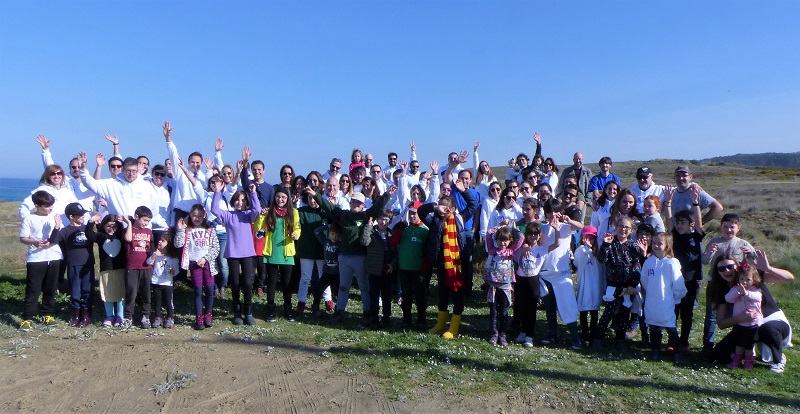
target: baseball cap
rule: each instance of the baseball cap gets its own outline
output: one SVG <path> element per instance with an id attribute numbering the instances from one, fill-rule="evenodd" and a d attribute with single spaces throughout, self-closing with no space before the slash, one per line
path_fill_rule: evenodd
<path id="1" fill-rule="evenodd" d="M 81 204 L 77 202 L 69 203 L 65 208 L 65 214 L 68 216 L 81 216 L 89 212 L 88 210 L 85 210 Z"/>
<path id="2" fill-rule="evenodd" d="M 688 166 L 682 165 L 683 166 L 679 166 L 675 169 L 675 173 L 680 173 L 691 174 L 691 172 Z"/>
<path id="3" fill-rule="evenodd" d="M 354 193 L 351 197 L 351 201 L 358 201 L 362 203 L 365 203 L 365 197 L 362 193 L 358 192 L 359 193 Z"/>
<path id="4" fill-rule="evenodd" d="M 639 178 L 646 178 L 653 174 L 652 173 L 649 167 L 645 166 L 638 168 L 636 172 L 636 177 Z"/>

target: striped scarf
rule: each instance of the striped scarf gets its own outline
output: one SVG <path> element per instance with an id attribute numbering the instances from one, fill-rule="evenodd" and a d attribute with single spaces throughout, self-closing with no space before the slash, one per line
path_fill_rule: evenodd
<path id="1" fill-rule="evenodd" d="M 458 232 L 455 215 L 451 214 L 446 220 L 444 225 L 443 244 L 444 280 L 445 285 L 451 290 L 455 292 L 463 285 L 463 279 L 461 271 L 461 265 L 460 252 L 458 240 Z"/>

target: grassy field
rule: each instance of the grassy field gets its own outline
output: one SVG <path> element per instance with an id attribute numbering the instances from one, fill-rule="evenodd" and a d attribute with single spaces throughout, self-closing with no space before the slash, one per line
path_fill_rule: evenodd
<path id="1" fill-rule="evenodd" d="M 678 367 L 667 361 L 654 362 L 647 359 L 648 350 L 641 348 L 636 339 L 628 351 L 574 351 L 565 344 L 527 349 L 517 346 L 499 348 L 488 345 L 488 307 L 478 296 L 468 300 L 460 337 L 451 341 L 443 340 L 436 335 L 402 330 L 398 320 L 384 331 L 363 330 L 359 325 L 360 304 L 357 292 L 353 291 L 348 311 L 350 315 L 342 326 L 330 327 L 324 320 L 308 317 L 295 324 L 282 319 L 273 324 L 260 323 L 258 327 L 235 327 L 230 325 L 227 300 L 219 306 L 219 335 L 246 338 L 267 338 L 295 345 L 321 347 L 338 360 L 337 369 L 347 373 L 368 372 L 380 378 L 388 396 L 400 400 L 417 398 L 421 395 L 445 394 L 480 400 L 504 394 L 506 400 L 560 411 L 607 412 L 797 412 L 800 408 L 796 390 L 800 387 L 799 355 L 792 348 L 786 351 L 789 363 L 785 374 L 774 374 L 762 365 L 753 371 L 729 370 L 707 363 L 699 352 L 703 322 L 704 296 L 702 292 L 691 339 L 692 351 Z M 669 183 L 676 164 L 689 164 L 699 183 L 729 211 L 740 213 L 744 224 L 743 237 L 757 247 L 768 251 L 772 264 L 800 274 L 800 171 L 750 168 L 722 165 L 697 165 L 687 161 L 658 160 L 646 162 L 654 171 L 657 183 Z M 24 285 L 24 248 L 17 240 L 18 222 L 15 205 L 4 203 L 0 207 L 0 273 L 0 335 L 10 352 L 13 340 L 21 335 L 14 328 L 20 316 Z M 800 315 L 800 289 L 797 282 L 770 288 L 796 330 Z M 191 323 L 191 293 L 183 287 L 175 298 L 180 323 Z M 626 186 L 633 184 L 634 170 L 644 163 L 628 162 L 613 165 Z M 67 296 L 59 296 L 60 319 L 66 323 Z M 535 339 L 545 337 L 544 314 L 540 312 Z M 254 312 L 258 319 L 265 315 L 263 296 Z M 712 236 L 720 223 L 713 221 L 706 226 Z M 430 307 L 429 320 L 435 319 L 435 307 Z M 392 309 L 396 319 L 401 310 L 395 305 Z M 495 170 L 504 175 L 505 168 Z M 563 329 L 559 336 L 568 337 Z"/>

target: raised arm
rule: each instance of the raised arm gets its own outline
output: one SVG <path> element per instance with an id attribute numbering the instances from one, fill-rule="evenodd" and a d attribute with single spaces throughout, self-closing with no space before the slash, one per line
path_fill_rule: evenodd
<path id="1" fill-rule="evenodd" d="M 49 149 L 51 141 L 47 139 L 45 135 L 38 135 L 36 140 L 42 148 L 42 152 L 41 154 L 43 166 L 45 168 L 50 165 L 55 164 Z"/>
<path id="2" fill-rule="evenodd" d="M 765 282 L 774 283 L 782 283 L 794 280 L 793 274 L 787 270 L 773 267 L 769 264 L 766 252 L 762 250 L 756 250 L 754 263 L 757 269 L 763 272 L 763 278 Z"/>
<path id="3" fill-rule="evenodd" d="M 224 164 L 221 152 L 224 147 L 222 138 L 217 138 L 215 143 L 214 164 L 217 168 L 221 171 L 224 165 Z"/>
<path id="4" fill-rule="evenodd" d="M 105 139 L 112 143 L 113 147 L 113 155 L 117 157 L 122 158 L 119 148 L 119 140 L 115 135 L 113 136 L 109 134 L 104 134 Z"/>

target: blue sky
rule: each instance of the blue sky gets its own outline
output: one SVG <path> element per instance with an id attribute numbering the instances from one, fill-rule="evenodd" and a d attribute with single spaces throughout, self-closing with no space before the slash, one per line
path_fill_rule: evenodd
<path id="1" fill-rule="evenodd" d="M 266 160 L 268 181 L 277 181 L 279 165 L 290 162 L 300 174 L 324 169 L 333 155 L 348 160 L 353 147 L 373 153 L 381 165 L 392 149 L 407 158 L 409 140 L 414 140 L 423 166 L 433 159 L 443 162 L 450 151 L 468 149 L 481 140 L 481 158 L 499 166 L 521 151 L 533 154 L 532 132 L 542 133 L 545 156 L 553 156 L 559 165 L 570 165 L 573 151 L 581 150 L 590 166 L 606 154 L 617 160 L 668 158 L 696 159 L 737 153 L 800 151 L 800 57 L 796 44 L 800 36 L 800 2 L 688 1 L 240 1 L 223 2 L 197 1 L 14 1 L 0 5 L 0 133 L 7 161 L 0 164 L 0 177 L 38 177 L 41 172 L 36 135 L 45 134 L 52 139 L 56 161 L 64 165 L 78 151 L 111 153 L 103 133 L 118 134 L 124 155 L 148 155 L 154 163 L 167 157 L 160 126 L 165 119 L 173 122 L 174 139 L 184 156 L 194 149 L 210 155 L 217 136 L 226 140 L 225 161 L 235 161 L 243 145 L 250 145 L 256 158 Z"/>

